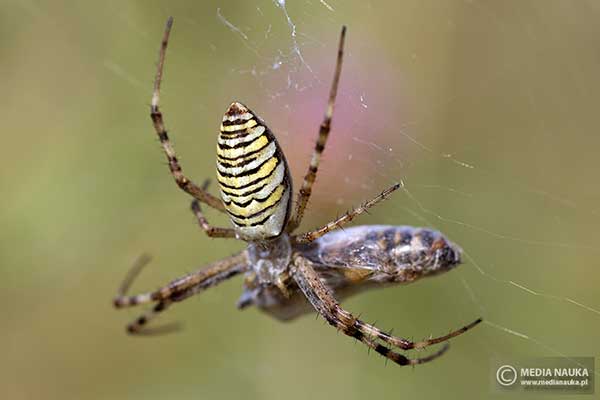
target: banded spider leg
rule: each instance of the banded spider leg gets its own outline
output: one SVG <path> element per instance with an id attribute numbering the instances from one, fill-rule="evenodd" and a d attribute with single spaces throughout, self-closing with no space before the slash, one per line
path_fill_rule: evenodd
<path id="1" fill-rule="evenodd" d="M 316 179 L 317 174 L 322 152 L 323 152 L 331 129 L 331 124 L 341 71 L 342 66 L 346 27 L 343 26 L 340 36 L 337 57 L 336 66 L 324 119 L 320 125 L 319 134 L 311 159 L 308 170 L 305 175 L 303 182 L 298 194 L 297 202 L 294 214 L 287 227 L 287 232 L 292 232 L 299 226 L 303 217 L 305 209 L 312 192 L 312 187 Z"/>
<path id="2" fill-rule="evenodd" d="M 330 290 L 323 282 L 312 266 L 310 261 L 297 254 L 294 258 L 294 264 L 293 277 L 302 291 L 318 313 L 331 325 L 342 331 L 343 333 L 360 341 L 381 355 L 400 365 L 415 365 L 431 361 L 443 354 L 450 347 L 447 343 L 438 351 L 426 357 L 410 359 L 401 354 L 394 351 L 389 347 L 377 342 L 378 339 L 390 346 L 406 350 L 423 348 L 446 341 L 465 332 L 480 323 L 481 319 L 476 320 L 470 324 L 443 336 L 422 341 L 414 342 L 404 338 L 393 336 L 370 324 L 365 323 L 341 307 Z"/>
<path id="3" fill-rule="evenodd" d="M 231 228 L 227 228 L 215 227 L 209 224 L 201 209 L 200 202 L 195 198 L 191 203 L 191 211 L 193 212 L 200 227 L 206 234 L 207 236 L 215 238 L 236 238 L 235 230 Z M 210 183 L 210 179 L 206 179 L 202 186 L 202 190 L 207 190 Z"/>
<path id="4" fill-rule="evenodd" d="M 134 334 L 140 333 L 146 324 L 158 314 L 164 311 L 172 303 L 181 301 L 206 289 L 216 285 L 234 276 L 244 272 L 248 269 L 246 256 L 243 252 L 212 263 L 206 267 L 177 279 L 162 288 L 155 291 L 134 295 L 127 295 L 127 291 L 144 266 L 149 260 L 144 258 L 133 266 L 120 287 L 113 303 L 116 308 L 122 308 L 155 302 L 157 303 L 151 310 L 143 314 L 127 326 L 127 332 Z"/>
<path id="5" fill-rule="evenodd" d="M 167 22 L 160 49 L 159 58 L 151 103 L 151 117 L 153 124 L 155 130 L 167 159 L 171 173 L 177 185 L 183 190 L 198 200 L 221 212 L 225 212 L 225 209 L 220 199 L 212 195 L 205 190 L 198 186 L 184 175 L 173 147 L 169 139 L 163 120 L 163 116 L 159 108 L 160 91 L 160 87 L 162 79 L 164 63 L 169 37 L 174 18 L 170 17 Z"/>

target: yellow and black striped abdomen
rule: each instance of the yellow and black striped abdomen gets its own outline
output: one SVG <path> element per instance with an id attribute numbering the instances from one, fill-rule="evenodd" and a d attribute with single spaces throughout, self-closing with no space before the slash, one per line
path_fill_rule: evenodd
<path id="1" fill-rule="evenodd" d="M 286 160 L 273 134 L 256 115 L 241 103 L 235 102 L 230 105 L 223 118 L 217 145 L 217 178 L 220 188 L 222 200 L 233 224 L 241 239 L 251 241 L 272 238 L 280 235 L 288 219 L 291 203 L 292 184 Z"/>

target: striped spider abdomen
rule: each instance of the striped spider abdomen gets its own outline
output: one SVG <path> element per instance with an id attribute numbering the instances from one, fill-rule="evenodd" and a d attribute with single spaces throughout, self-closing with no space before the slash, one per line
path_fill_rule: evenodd
<path id="1" fill-rule="evenodd" d="M 217 178 L 223 203 L 236 232 L 241 239 L 249 241 L 264 240 L 280 235 L 289 218 L 291 203 L 292 182 L 284 155 L 273 134 L 259 118 L 241 103 L 233 102 L 224 114 L 217 145 Z"/>

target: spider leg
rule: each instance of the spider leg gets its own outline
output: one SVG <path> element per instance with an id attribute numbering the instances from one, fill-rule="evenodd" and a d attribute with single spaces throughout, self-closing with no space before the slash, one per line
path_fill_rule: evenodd
<path id="1" fill-rule="evenodd" d="M 167 22 L 160 49 L 159 58 L 151 103 L 151 117 L 155 130 L 167 159 L 171 173 L 177 185 L 183 190 L 198 200 L 220 211 L 225 212 L 224 207 L 220 199 L 212 195 L 198 186 L 184 175 L 173 147 L 170 141 L 163 121 L 163 117 L 159 108 L 160 88 L 163 72 L 164 61 L 170 33 L 173 21 L 171 16 Z"/>
<path id="2" fill-rule="evenodd" d="M 236 238 L 236 234 L 234 229 L 230 228 L 226 228 L 214 227 L 209 224 L 201 209 L 198 199 L 194 199 L 191 204 L 191 209 L 194 214 L 195 215 L 199 225 L 203 230 L 209 237 L 222 238 Z M 202 186 L 202 190 L 207 190 L 210 183 L 210 179 L 206 179 Z"/>
<path id="3" fill-rule="evenodd" d="M 215 227 L 209 224 L 201 209 L 198 199 L 194 199 L 191 204 L 191 209 L 194 214 L 195 215 L 199 225 L 203 230 L 207 236 L 215 238 L 236 238 L 235 230 L 231 228 L 227 228 Z"/>
<path id="4" fill-rule="evenodd" d="M 175 302 L 180 301 L 190 296 L 215 285 L 238 274 L 246 271 L 247 267 L 246 254 L 243 252 L 215 262 L 202 269 L 184 276 L 173 281 L 167 285 L 155 291 L 134 295 L 127 295 L 127 291 L 133 281 L 137 276 L 147 261 L 139 262 L 134 265 L 127 275 L 112 303 L 117 308 L 124 308 L 154 302 L 164 302 L 168 301 Z"/>
<path id="5" fill-rule="evenodd" d="M 357 216 L 367 212 L 367 210 L 385 199 L 402 185 L 400 183 L 396 183 L 382 192 L 374 198 L 364 203 L 358 207 L 344 214 L 336 219 L 317 229 L 299 235 L 294 238 L 297 243 L 308 243 L 313 241 L 331 231 L 340 228 L 351 221 Z"/>
<path id="6" fill-rule="evenodd" d="M 195 216 L 200 226 L 203 230 L 209 237 L 224 238 L 236 238 L 236 233 L 234 229 L 230 228 L 226 228 L 214 227 L 209 224 L 201 209 L 198 199 L 194 199 L 191 204 L 191 209 Z M 202 190 L 207 190 L 210 180 L 206 179 L 202 186 Z"/>
<path id="7" fill-rule="evenodd" d="M 166 333 L 171 330 L 169 326 L 156 328 L 151 331 L 147 329 L 142 330 L 146 325 L 160 313 L 166 309 L 172 302 L 166 301 L 160 301 L 150 310 L 146 312 L 127 325 L 126 329 L 128 333 L 133 334 L 143 334 Z"/>
<path id="8" fill-rule="evenodd" d="M 127 333 L 134 334 L 163 333 L 173 330 L 173 326 L 160 328 L 150 331 L 142 329 L 159 314 L 167 309 L 172 303 L 182 301 L 187 298 L 247 270 L 246 254 L 241 253 L 213 263 L 205 268 L 175 280 L 166 286 L 156 291 L 127 297 L 126 292 L 134 279 L 139 273 L 143 265 L 139 263 L 133 267 L 121 286 L 117 296 L 114 300 L 114 307 L 120 308 L 157 301 L 152 309 L 143 314 L 127 325 Z"/>
<path id="9" fill-rule="evenodd" d="M 294 258 L 295 270 L 293 276 L 302 291 L 319 314 L 330 324 L 345 334 L 358 340 L 381 355 L 400 365 L 413 365 L 420 364 L 434 360 L 446 352 L 449 346 L 447 342 L 439 351 L 425 357 L 411 359 L 394 351 L 389 347 L 378 342 L 377 338 L 388 344 L 395 345 L 384 337 L 379 336 L 380 330 L 359 320 L 350 313 L 342 308 L 334 297 L 330 290 L 321 280 L 309 261 L 296 254 Z M 406 339 L 394 338 L 400 341 L 406 341 Z"/>
<path id="10" fill-rule="evenodd" d="M 166 299 L 158 301 L 153 308 L 143 314 L 127 325 L 127 332 L 131 334 L 157 334 L 169 333 L 178 329 L 178 324 L 173 324 L 165 325 L 151 330 L 143 328 L 159 314 L 167 309 L 172 303 L 182 301 L 188 298 L 237 274 L 242 271 L 232 268 L 223 271 L 217 276 L 207 277 L 204 281 L 192 284 L 185 288 L 182 286 L 170 294 Z"/>
<path id="11" fill-rule="evenodd" d="M 341 71 L 342 65 L 346 27 L 344 26 L 341 31 L 337 56 L 336 66 L 324 119 L 320 126 L 318 138 L 314 149 L 309 167 L 304 177 L 303 183 L 299 191 L 294 215 L 287 227 L 287 231 L 291 232 L 299 226 L 312 191 L 312 186 L 316 178 L 321 157 L 323 151 L 331 128 L 331 124 Z"/>
<path id="12" fill-rule="evenodd" d="M 114 300 L 114 306 L 118 308 L 122 307 L 120 299 L 127 297 L 126 294 L 133 283 L 133 282 L 139 275 L 144 267 L 150 262 L 151 258 L 149 255 L 144 253 L 137 259 L 127 273 L 124 279 L 119 287 L 117 291 L 117 296 Z M 138 295 L 135 304 L 131 305 L 146 303 L 151 301 L 150 296 L 146 296 Z"/>

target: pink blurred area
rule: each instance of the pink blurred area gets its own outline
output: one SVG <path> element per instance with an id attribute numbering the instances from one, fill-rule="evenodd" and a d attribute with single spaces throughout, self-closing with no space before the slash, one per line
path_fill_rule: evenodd
<path id="1" fill-rule="evenodd" d="M 350 31 L 346 46 L 341 77 L 330 135 L 322 160 L 311 204 L 323 218 L 325 211 L 346 208 L 366 199 L 356 195 L 358 191 L 365 195 L 374 196 L 388 185 L 401 178 L 398 170 L 386 172 L 377 158 L 386 157 L 393 147 L 395 159 L 402 158 L 402 147 L 406 139 L 399 132 L 408 129 L 411 119 L 411 102 L 404 93 L 402 71 L 387 60 L 384 49 L 376 45 L 360 48 L 365 38 L 358 42 Z M 268 72 L 263 82 L 265 92 L 273 96 L 266 102 L 259 105 L 261 116 L 274 131 L 283 147 L 292 170 L 296 187 L 301 186 L 327 105 L 337 52 L 337 37 L 330 37 L 326 45 L 310 49 L 303 56 L 311 60 L 308 66 L 298 62 Z M 289 82 L 290 86 L 281 89 L 282 82 Z"/>

